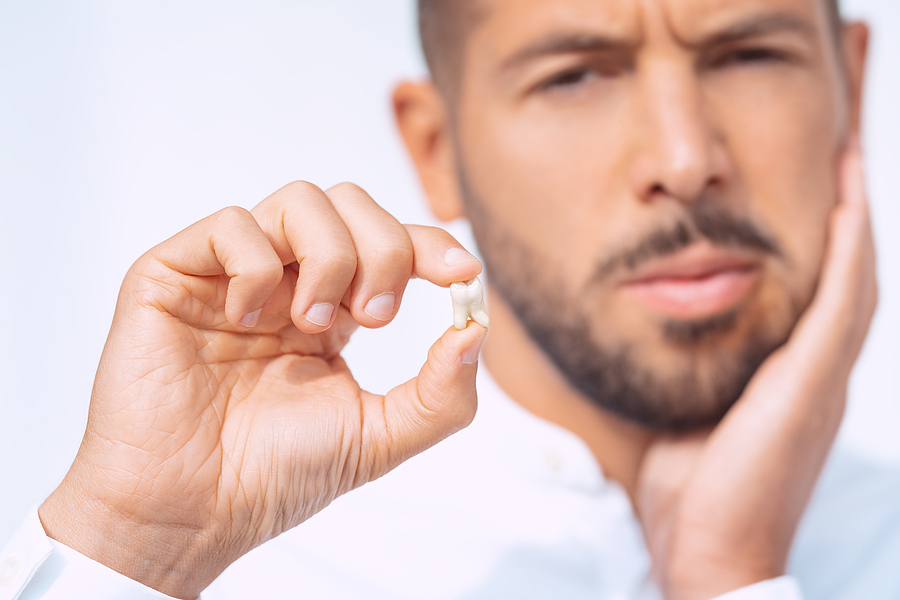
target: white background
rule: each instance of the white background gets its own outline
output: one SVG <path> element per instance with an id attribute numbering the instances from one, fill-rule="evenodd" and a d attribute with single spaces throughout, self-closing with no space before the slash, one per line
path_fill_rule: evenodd
<path id="1" fill-rule="evenodd" d="M 261 2 L 158 0 L 153 2 L 0 0 L 0 435 L 0 546 L 5 542 L 29 507 L 41 501 L 66 472 L 82 435 L 94 372 L 112 315 L 120 280 L 136 256 L 191 223 L 229 204 L 250 207 L 289 180 L 306 179 L 325 187 L 346 179 L 358 183 L 403 222 L 431 222 L 422 195 L 393 128 L 388 101 L 390 87 L 402 78 L 423 74 L 416 40 L 412 0 L 269 0 Z M 880 262 L 881 305 L 851 387 L 851 404 L 840 441 L 875 458 L 900 462 L 900 200 L 896 143 L 900 136 L 900 1 L 858 0 L 847 4 L 849 14 L 865 16 L 874 26 L 865 140 Z M 361 384 L 382 392 L 416 373 L 429 345 L 451 323 L 448 293 L 414 280 L 399 319 L 385 330 L 358 333 L 346 355 Z M 464 223 L 450 229 L 463 240 L 468 240 Z"/>

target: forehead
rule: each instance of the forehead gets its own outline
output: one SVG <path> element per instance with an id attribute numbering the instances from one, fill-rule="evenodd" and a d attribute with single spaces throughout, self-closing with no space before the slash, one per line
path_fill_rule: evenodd
<path id="1" fill-rule="evenodd" d="M 663 38 L 690 45 L 743 21 L 778 16 L 807 24 L 812 31 L 827 31 L 828 15 L 824 0 L 477 0 L 481 8 L 480 17 L 470 33 L 470 43 L 479 59 L 487 53 L 501 55 L 515 51 L 518 46 L 542 37 L 580 32 L 601 34 L 610 38 L 633 44 L 649 43 Z"/>

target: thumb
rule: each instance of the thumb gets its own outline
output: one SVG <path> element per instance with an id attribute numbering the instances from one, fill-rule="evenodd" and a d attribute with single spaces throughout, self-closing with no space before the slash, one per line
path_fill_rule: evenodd
<path id="1" fill-rule="evenodd" d="M 477 401 L 475 384 L 478 356 L 488 330 L 471 321 L 465 330 L 458 330 L 451 326 L 430 349 L 427 360 L 416 377 L 388 392 L 384 404 L 384 424 L 390 447 L 386 466 L 388 470 L 467 426 L 475 416 Z"/>

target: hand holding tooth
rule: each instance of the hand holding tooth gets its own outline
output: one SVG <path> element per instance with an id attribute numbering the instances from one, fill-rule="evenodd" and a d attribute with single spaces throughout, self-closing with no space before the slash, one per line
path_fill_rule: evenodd
<path id="1" fill-rule="evenodd" d="M 489 319 L 485 309 L 483 298 L 484 294 L 483 287 L 479 279 L 475 277 L 467 281 L 452 283 L 450 287 L 451 298 L 453 302 L 453 318 L 454 326 L 460 330 L 465 329 L 469 318 L 486 328 L 489 326 Z"/>
<path id="2" fill-rule="evenodd" d="M 430 350 L 419 375 L 381 396 L 361 390 L 340 354 L 356 326 L 379 328 L 393 320 L 411 276 L 443 287 L 475 277 L 482 268 L 450 234 L 437 228 L 400 224 L 359 187 L 343 183 L 325 191 L 307 182 L 294 182 L 277 191 L 251 211 L 234 207 L 211 215 L 150 250 L 132 266 L 124 282 L 95 383 L 84 442 L 64 481 L 40 508 L 40 518 L 49 536 L 130 578 L 177 598 L 195 598 L 236 558 L 312 516 L 338 496 L 379 476 L 471 422 L 476 408 L 476 363 L 485 331 L 477 326 L 446 331 Z"/>

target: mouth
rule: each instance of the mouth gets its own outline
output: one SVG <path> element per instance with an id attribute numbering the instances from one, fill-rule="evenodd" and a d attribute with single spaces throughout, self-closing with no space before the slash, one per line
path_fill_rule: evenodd
<path id="1" fill-rule="evenodd" d="M 759 262 L 738 251 L 716 247 L 704 242 L 651 262 L 621 283 L 619 288 L 626 297 L 655 312 L 671 318 L 683 320 L 697 320 L 715 316 L 731 309 L 748 295 L 759 279 L 761 266 Z"/>

